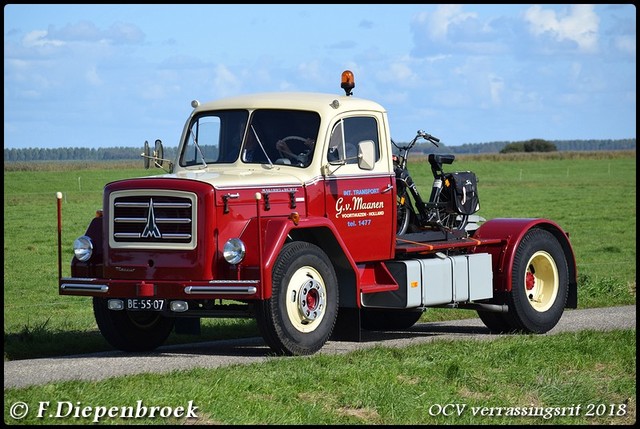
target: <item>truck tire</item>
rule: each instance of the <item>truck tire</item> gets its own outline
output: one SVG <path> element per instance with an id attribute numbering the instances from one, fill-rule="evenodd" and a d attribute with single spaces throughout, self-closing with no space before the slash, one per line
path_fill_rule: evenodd
<path id="1" fill-rule="evenodd" d="M 504 314 L 504 320 L 508 323 L 512 330 L 527 333 L 544 333 L 555 327 L 562 315 L 565 307 L 568 294 L 568 264 L 563 250 L 557 238 L 551 232 L 535 227 L 526 234 L 516 250 L 512 269 L 512 290 L 507 296 L 506 302 L 509 307 L 509 312 Z"/>
<path id="2" fill-rule="evenodd" d="M 422 310 L 395 310 L 362 308 L 361 313 L 361 320 L 362 328 L 368 330 L 402 330 L 410 328 L 418 322 L 423 312 Z"/>
<path id="3" fill-rule="evenodd" d="M 337 318 L 338 306 L 338 295 L 337 278 L 333 267 L 328 257 L 318 246 L 305 242 L 292 242 L 284 246 L 274 264 L 272 278 L 272 298 L 260 302 L 256 307 L 256 320 L 261 333 L 266 343 L 277 355 L 307 355 L 315 353 L 327 342 L 333 330 Z"/>
<path id="4" fill-rule="evenodd" d="M 93 309 L 96 322 L 101 333 L 110 345 L 122 351 L 133 352 L 151 351 L 163 344 L 171 332 L 174 326 L 175 319 L 163 316 L 157 312 L 131 312 L 124 310 L 116 311 L 107 309 L 107 298 L 93 297 Z"/>

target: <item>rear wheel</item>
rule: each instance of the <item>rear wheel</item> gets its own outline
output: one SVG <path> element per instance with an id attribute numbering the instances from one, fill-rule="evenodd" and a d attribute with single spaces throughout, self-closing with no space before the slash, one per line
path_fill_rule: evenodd
<path id="1" fill-rule="evenodd" d="M 404 192 L 399 192 L 397 198 L 397 230 L 396 235 L 399 236 L 407 233 L 411 219 L 411 203 L 407 192 L 405 187 Z"/>
<path id="2" fill-rule="evenodd" d="M 505 319 L 514 330 L 530 333 L 544 333 L 555 327 L 562 315 L 565 307 L 568 293 L 568 264 L 563 249 L 557 238 L 551 232 L 537 228 L 528 232 L 523 238 L 516 251 L 512 268 L 512 289 L 507 298 L 509 312 L 505 314 Z"/>
<path id="3" fill-rule="evenodd" d="M 272 298 L 260 302 L 256 307 L 256 320 L 261 333 L 268 346 L 279 355 L 308 355 L 316 352 L 328 341 L 336 321 L 338 309 L 338 291 L 336 274 L 328 257 L 318 246 L 305 242 L 293 242 L 285 245 L 274 264 L 272 278 Z"/>
<path id="4" fill-rule="evenodd" d="M 453 191 L 446 191 L 443 189 L 439 194 L 437 198 L 436 204 L 438 212 L 438 223 L 445 228 L 451 230 L 464 230 L 468 222 L 468 215 L 459 214 L 453 210 L 456 202 L 452 201 L 453 195 Z"/>
<path id="5" fill-rule="evenodd" d="M 493 333 L 506 333 L 514 331 L 510 324 L 505 318 L 503 313 L 483 311 L 478 310 L 477 312 L 479 317 L 485 325 Z"/>
<path id="6" fill-rule="evenodd" d="M 161 313 L 141 311 L 132 312 L 124 310 L 114 311 L 107 308 L 107 299 L 94 297 L 93 302 L 94 315 L 99 329 L 106 340 L 114 347 L 120 350 L 131 352 L 140 352 L 153 350 L 163 344 L 171 332 L 174 326 L 175 318 L 164 317 Z"/>

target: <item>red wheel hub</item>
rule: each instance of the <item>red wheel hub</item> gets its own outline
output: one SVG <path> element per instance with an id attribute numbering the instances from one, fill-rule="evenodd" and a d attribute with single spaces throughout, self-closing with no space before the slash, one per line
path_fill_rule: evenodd
<path id="1" fill-rule="evenodd" d="M 313 289 L 311 289 L 306 297 L 307 308 L 311 311 L 315 310 L 318 300 L 318 294 L 317 290 Z"/>
<path id="2" fill-rule="evenodd" d="M 534 288 L 535 282 L 535 275 L 532 273 L 527 271 L 525 281 L 525 286 L 527 290 L 531 290 Z"/>

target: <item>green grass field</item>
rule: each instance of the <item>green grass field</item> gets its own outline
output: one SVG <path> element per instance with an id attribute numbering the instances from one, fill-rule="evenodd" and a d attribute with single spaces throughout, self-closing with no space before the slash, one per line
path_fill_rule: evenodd
<path id="1" fill-rule="evenodd" d="M 25 425 L 95 424 L 202 425 L 260 425 L 264 424 L 319 425 L 581 425 L 633 425 L 636 419 L 636 352 L 635 329 L 609 332 L 589 331 L 542 336 L 517 335 L 490 341 L 468 340 L 444 340 L 399 349 L 380 347 L 334 356 L 323 355 L 272 359 L 259 364 L 237 365 L 214 369 L 177 370 L 167 374 L 142 374 L 92 382 L 68 381 L 21 389 L 4 389 L 5 423 Z M 145 407 L 186 407 L 190 403 L 197 407 L 195 418 L 119 418 L 119 410 L 126 407 L 137 409 L 138 400 Z M 31 411 L 25 419 L 14 420 L 9 417 L 9 407 L 19 403 L 27 404 Z M 97 407 L 117 407 L 115 415 L 96 418 Z M 36 412 L 46 402 L 50 407 L 39 419 Z M 61 415 L 68 417 L 55 418 L 59 403 L 63 403 Z M 83 419 L 79 412 L 86 407 L 91 407 Z"/>
<path id="2" fill-rule="evenodd" d="M 636 420 L 636 330 L 621 331 L 564 333 L 551 336 L 516 335 L 491 341 L 441 341 L 399 349 L 379 347 L 338 356 L 316 356 L 274 359 L 260 364 L 173 372 L 167 375 L 147 374 L 115 378 L 97 382 L 62 382 L 22 389 L 5 389 L 5 424 L 93 424 L 92 418 L 38 419 L 33 411 L 24 420 L 11 420 L 8 407 L 20 401 L 35 410 L 42 401 L 63 401 L 84 406 L 134 406 L 139 399 L 147 406 L 186 406 L 190 400 L 198 407 L 198 419 L 100 419 L 103 424 L 565 424 L 633 424 Z M 96 330 L 89 297 L 60 297 L 57 292 L 57 229 L 55 192 L 63 192 L 63 275 L 68 275 L 72 240 L 83 233 L 95 210 L 100 208 L 102 188 L 108 181 L 161 172 L 120 165 L 47 165 L 5 167 L 4 204 L 4 346 L 6 360 L 111 349 Z M 579 271 L 579 308 L 635 304 L 636 295 L 636 153 L 563 154 L 520 156 L 460 156 L 454 168 L 478 173 L 482 217 L 544 217 L 555 221 L 570 233 Z M 254 321 L 225 319 L 205 321 L 202 338 L 172 335 L 170 342 L 258 335 Z M 424 321 L 476 316 L 473 311 L 436 309 L 425 312 Z M 409 165 L 422 192 L 430 187 L 428 164 L 416 162 Z M 495 415 L 509 411 L 520 415 Z"/>
<path id="3" fill-rule="evenodd" d="M 102 187 L 110 181 L 139 176 L 160 174 L 163 170 L 145 170 L 131 163 L 97 163 L 85 165 L 77 163 L 5 164 L 4 197 L 4 311 L 5 359 L 13 359 L 110 349 L 97 331 L 93 317 L 90 298 L 59 296 L 57 290 L 57 239 L 56 192 L 63 192 L 63 275 L 70 275 L 71 246 L 74 239 L 83 233 L 96 210 L 101 208 Z M 636 152 L 604 152 L 600 153 L 570 153 L 476 156 L 459 157 L 454 166 L 456 170 L 473 170 L 479 177 L 480 215 L 488 219 L 500 217 L 544 217 L 555 221 L 569 233 L 576 256 L 579 276 L 579 308 L 635 303 L 636 261 Z M 255 322 L 243 319 L 204 319 L 202 340 L 257 334 Z M 427 193 L 432 183 L 428 164 L 416 161 L 409 165 L 420 190 Z M 425 312 L 424 321 L 476 316 L 472 311 L 439 309 Z M 193 341 L 193 337 L 172 335 L 170 342 Z"/>

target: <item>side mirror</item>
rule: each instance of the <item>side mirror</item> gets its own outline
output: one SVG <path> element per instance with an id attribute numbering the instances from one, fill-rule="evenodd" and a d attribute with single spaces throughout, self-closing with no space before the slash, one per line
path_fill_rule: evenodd
<path id="1" fill-rule="evenodd" d="M 169 164 L 169 169 L 172 170 L 172 163 L 170 160 L 164 159 L 164 152 L 162 143 L 160 139 L 156 139 L 154 145 L 153 154 L 151 151 L 148 141 L 144 141 L 144 147 L 143 152 L 141 155 L 143 158 L 143 164 L 145 169 L 149 169 L 151 161 L 153 161 L 154 166 L 158 168 L 163 168 L 165 161 Z"/>
<path id="2" fill-rule="evenodd" d="M 373 170 L 375 162 L 375 143 L 371 140 L 366 140 L 358 142 L 358 164 L 359 168 L 366 170 Z"/>
<path id="3" fill-rule="evenodd" d="M 162 168 L 164 160 L 163 146 L 161 140 L 156 138 L 155 143 L 153 157 L 155 166 L 161 168 Z"/>
<path id="4" fill-rule="evenodd" d="M 150 149 L 148 141 L 144 141 L 144 147 L 143 152 L 141 155 L 143 158 L 143 165 L 145 169 L 149 169 L 150 165 Z"/>

